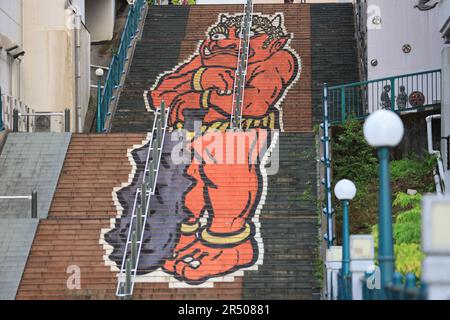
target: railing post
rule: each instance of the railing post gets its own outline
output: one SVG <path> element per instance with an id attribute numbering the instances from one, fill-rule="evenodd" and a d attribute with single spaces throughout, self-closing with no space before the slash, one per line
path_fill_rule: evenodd
<path id="1" fill-rule="evenodd" d="M 131 293 L 131 262 L 129 258 L 126 261 L 126 268 L 125 275 L 126 273 L 125 288 L 125 294 L 128 295 Z"/>
<path id="2" fill-rule="evenodd" d="M 396 102 L 395 91 L 395 78 L 390 78 L 390 83 L 391 91 L 390 89 L 391 109 L 393 111 L 395 111 L 396 108 L 395 107 Z"/>
<path id="3" fill-rule="evenodd" d="M 419 291 L 416 285 L 416 278 L 414 274 L 412 273 L 407 273 L 405 277 L 405 299 L 407 300 L 411 300 L 418 299 L 419 295 Z"/>
<path id="4" fill-rule="evenodd" d="M 161 117 L 161 121 L 164 126 L 165 124 L 165 104 L 164 99 L 161 103 L 161 109 L 160 107 Z"/>
<path id="5" fill-rule="evenodd" d="M 99 68 L 99 69 L 96 70 L 96 75 L 98 79 L 97 84 L 97 118 L 96 125 L 97 133 L 101 133 L 103 130 L 102 125 L 103 127 L 102 114 L 102 110 L 101 106 L 102 98 L 101 90 L 102 78 L 104 74 L 103 70 Z"/>
<path id="6" fill-rule="evenodd" d="M 141 205 L 142 207 L 146 207 L 147 198 L 146 197 L 147 195 L 146 184 L 144 181 L 141 185 Z"/>
<path id="7" fill-rule="evenodd" d="M 146 207 L 139 206 L 137 207 L 136 220 L 136 229 L 137 233 L 140 237 L 141 234 L 142 228 L 142 210 Z"/>
<path id="8" fill-rule="evenodd" d="M 137 267 L 137 236 L 136 231 L 133 231 L 132 236 L 132 242 L 131 255 L 132 265 L 132 269 L 136 269 Z"/>
<path id="9" fill-rule="evenodd" d="M 16 109 L 14 109 L 13 112 L 13 132 L 18 132 L 19 130 L 19 111 Z"/>
<path id="10" fill-rule="evenodd" d="M 38 215 L 38 206 L 37 191 L 33 190 L 35 191 L 32 191 L 31 200 L 31 218 L 33 219 L 37 219 Z"/>
<path id="11" fill-rule="evenodd" d="M 324 178 L 323 182 L 325 193 L 325 203 L 324 214 L 326 215 L 327 223 L 327 232 L 325 238 L 327 242 L 327 247 L 330 248 L 333 244 L 334 240 L 333 231 L 333 210 L 332 206 L 331 183 L 331 164 L 329 144 L 330 140 L 329 133 L 328 104 L 328 87 L 326 82 L 323 87 L 323 114 L 324 122 L 322 123 L 322 127 L 324 134 L 322 138 L 324 153 L 322 161 L 324 165 Z"/>
<path id="12" fill-rule="evenodd" d="M 64 119 L 65 121 L 65 132 L 70 132 L 70 109 L 66 108 L 65 111 Z"/>
<path id="13" fill-rule="evenodd" d="M 345 87 L 342 87 L 341 90 L 341 119 L 342 123 L 345 123 L 347 117 L 346 116 L 346 102 Z"/>
<path id="14" fill-rule="evenodd" d="M 161 148 L 162 140 L 162 126 L 161 119 L 162 121 L 161 117 L 159 120 L 158 118 L 157 127 L 157 140 L 158 148 Z"/>
<path id="15" fill-rule="evenodd" d="M 158 143 L 158 139 L 156 139 L 153 146 L 153 157 L 154 167 L 155 171 L 157 169 L 157 165 L 156 165 L 159 159 L 159 153 L 158 149 L 159 147 Z"/>
<path id="16" fill-rule="evenodd" d="M 149 183 L 151 192 L 154 193 L 154 179 L 155 175 L 154 172 L 155 168 L 154 167 L 154 163 L 156 163 L 156 159 L 154 157 L 153 159 L 150 163 L 149 170 Z"/>

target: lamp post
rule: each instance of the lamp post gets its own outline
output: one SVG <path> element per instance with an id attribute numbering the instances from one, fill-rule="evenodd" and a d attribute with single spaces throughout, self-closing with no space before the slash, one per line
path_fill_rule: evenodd
<path id="1" fill-rule="evenodd" d="M 378 257 L 381 276 L 381 286 L 383 288 L 392 281 L 395 269 L 394 262 L 393 234 L 392 229 L 392 205 L 389 166 L 389 152 L 391 147 L 395 147 L 401 142 L 404 132 L 404 127 L 402 121 L 398 115 L 394 112 L 386 110 L 378 110 L 370 115 L 367 119 L 364 125 L 364 135 L 367 142 L 373 147 L 378 148 L 379 168 L 379 215 L 378 219 L 379 239 Z"/>
<path id="2" fill-rule="evenodd" d="M 104 73 L 103 69 L 99 68 L 97 68 L 95 73 L 98 79 L 97 89 L 97 122 L 96 120 L 97 128 L 97 133 L 101 133 L 103 131 L 102 128 L 103 121 L 102 117 L 101 106 L 101 90 L 102 78 L 104 74 Z"/>
<path id="3" fill-rule="evenodd" d="M 347 179 L 339 180 L 334 189 L 335 194 L 338 200 L 342 201 L 343 207 L 342 241 L 342 274 L 345 278 L 345 276 L 349 276 L 350 272 L 350 242 L 349 219 L 349 201 L 355 197 L 356 193 L 356 188 L 353 182 Z"/>

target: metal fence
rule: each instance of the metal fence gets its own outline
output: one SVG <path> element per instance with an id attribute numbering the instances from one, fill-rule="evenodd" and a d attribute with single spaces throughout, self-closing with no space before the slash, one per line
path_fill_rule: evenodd
<path id="1" fill-rule="evenodd" d="M 19 131 L 23 131 L 32 130 L 34 127 L 34 119 L 24 118 L 16 119 L 16 123 L 14 120 L 14 113 L 25 113 L 23 114 L 33 113 L 33 109 L 29 108 L 26 104 L 12 96 L 0 93 L 0 131 L 7 130 L 13 130 L 15 124 Z"/>
<path id="2" fill-rule="evenodd" d="M 373 112 L 380 109 L 388 109 L 393 111 L 402 112 L 436 106 L 440 105 L 441 99 L 441 70 L 432 70 L 421 72 L 408 74 L 361 82 L 342 85 L 332 86 L 328 88 L 328 96 L 329 116 L 331 124 L 340 124 L 345 122 L 349 118 L 363 119 Z"/>
<path id="3" fill-rule="evenodd" d="M 122 76 L 125 71 L 125 65 L 128 58 L 128 52 L 131 47 L 134 40 L 139 31 L 139 24 L 142 18 L 143 10 L 146 4 L 146 0 L 135 0 L 134 4 L 130 4 L 126 24 L 121 39 L 118 51 L 113 55 L 106 78 L 101 96 L 97 122 L 98 120 L 104 133 L 109 129 L 105 127 L 107 118 L 111 116 L 110 109 L 110 103 L 114 101 L 117 97 L 117 90 L 119 87 Z"/>

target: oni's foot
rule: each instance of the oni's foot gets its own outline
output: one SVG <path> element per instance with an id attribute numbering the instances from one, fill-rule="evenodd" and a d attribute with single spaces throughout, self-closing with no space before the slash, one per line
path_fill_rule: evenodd
<path id="1" fill-rule="evenodd" d="M 222 244 L 217 241 L 210 242 L 204 237 L 193 244 L 178 252 L 177 258 L 171 261 L 164 266 L 166 272 L 171 273 L 177 278 L 188 283 L 197 284 L 204 282 L 211 278 L 222 276 L 233 272 L 241 268 L 252 265 L 257 254 L 258 248 L 252 239 L 248 237 L 245 239 L 235 244 L 227 242 L 227 237 Z M 209 240 L 218 240 L 216 236 L 215 238 Z"/>

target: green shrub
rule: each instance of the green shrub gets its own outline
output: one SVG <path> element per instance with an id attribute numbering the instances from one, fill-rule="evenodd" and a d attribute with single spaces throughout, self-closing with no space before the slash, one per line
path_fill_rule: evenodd
<path id="1" fill-rule="evenodd" d="M 410 195 L 403 193 L 398 193 L 394 202 L 394 206 L 405 211 L 398 212 L 393 225 L 394 249 L 396 260 L 396 270 L 404 274 L 409 273 L 413 273 L 419 278 L 421 271 L 421 264 L 423 257 L 420 244 L 421 240 L 421 211 L 420 206 L 421 196 L 420 194 Z M 378 225 L 374 225 L 372 229 L 372 233 L 374 237 L 376 250 L 378 251 Z"/>

